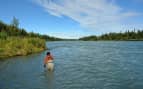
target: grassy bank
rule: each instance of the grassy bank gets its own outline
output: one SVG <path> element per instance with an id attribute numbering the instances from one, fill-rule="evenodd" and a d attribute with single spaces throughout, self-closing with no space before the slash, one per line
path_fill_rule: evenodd
<path id="1" fill-rule="evenodd" d="M 46 49 L 46 44 L 44 43 L 46 43 L 44 39 L 37 38 L 33 38 L 23 37 L 25 38 L 19 37 L 9 37 L 5 39 L 0 39 L 0 59 L 2 58 L 16 56 L 26 55 L 42 51 Z"/>
<path id="2" fill-rule="evenodd" d="M 11 24 L 7 24 L 3 22 L 0 19 L 0 59 L 7 57 L 17 56 L 26 55 L 42 51 L 46 49 L 46 41 L 50 41 L 61 40 L 63 39 L 52 37 L 51 37 L 45 34 L 41 34 L 32 32 L 27 32 L 24 28 L 20 28 L 18 27 L 19 23 L 19 20 L 18 19 L 14 17 Z"/>

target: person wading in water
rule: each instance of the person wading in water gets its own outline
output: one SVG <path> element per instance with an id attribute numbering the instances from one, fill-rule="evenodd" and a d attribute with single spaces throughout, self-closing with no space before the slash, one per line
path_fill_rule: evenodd
<path id="1" fill-rule="evenodd" d="M 54 69 L 54 65 L 53 61 L 54 59 L 50 52 L 47 52 L 46 57 L 44 59 L 44 68 L 45 68 L 51 71 Z"/>

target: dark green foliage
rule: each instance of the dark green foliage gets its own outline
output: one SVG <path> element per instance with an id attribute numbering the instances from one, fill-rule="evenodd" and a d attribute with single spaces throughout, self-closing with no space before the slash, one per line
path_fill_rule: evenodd
<path id="1" fill-rule="evenodd" d="M 11 25 L 6 24 L 1 21 L 0 22 L 0 59 L 6 57 L 16 56 L 23 55 L 27 55 L 32 53 L 39 52 L 43 50 L 47 49 L 46 46 L 46 40 L 50 40 L 51 41 L 56 40 L 60 40 L 60 39 L 52 37 L 50 37 L 46 35 L 42 35 L 38 33 L 31 32 L 29 33 L 24 29 L 18 28 L 19 22 L 16 18 L 14 18 Z"/>
<path id="2" fill-rule="evenodd" d="M 2 35 L 9 36 L 9 37 L 13 36 L 24 37 L 36 37 L 47 40 L 48 41 L 52 41 L 61 40 L 63 39 L 47 36 L 49 35 L 40 35 L 42 34 L 32 32 L 28 33 L 25 29 L 21 29 L 17 27 L 19 23 L 18 22 L 16 18 L 14 18 L 13 21 L 13 25 L 8 25 L 4 23 L 1 21 L 0 22 L 0 31 L 1 35 L 0 33 L 0 38 L 3 38 Z"/>
<path id="3" fill-rule="evenodd" d="M 96 41 L 97 39 L 97 37 L 95 36 L 87 36 L 89 37 L 84 37 L 79 39 L 79 40 L 90 41 Z"/>
<path id="4" fill-rule="evenodd" d="M 20 32 L 20 36 L 28 36 L 28 33 L 23 29 L 21 29 Z"/>
<path id="5" fill-rule="evenodd" d="M 104 34 L 100 36 L 96 37 L 98 36 L 93 36 L 83 37 L 78 40 L 83 40 L 88 41 L 89 40 L 93 41 L 94 39 L 94 41 L 99 40 L 143 40 L 143 30 L 139 30 L 135 31 L 135 29 L 132 31 L 127 31 L 123 33 L 119 32 L 121 33 L 112 33 Z"/>

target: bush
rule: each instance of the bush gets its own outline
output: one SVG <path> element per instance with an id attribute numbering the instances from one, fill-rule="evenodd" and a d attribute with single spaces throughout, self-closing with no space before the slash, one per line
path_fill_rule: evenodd
<path id="1" fill-rule="evenodd" d="M 8 35 L 7 34 L 6 32 L 0 32 L 0 38 L 2 39 L 6 39 Z"/>
<path id="2" fill-rule="evenodd" d="M 5 57 L 16 56 L 23 55 L 27 55 L 32 53 L 39 52 L 46 49 L 46 45 L 45 42 L 46 44 L 45 40 L 38 38 L 22 38 L 14 37 L 10 37 L 8 38 L 4 40 L 5 39 L 0 39 L 0 44 L 1 42 L 0 47 L 0 58 Z"/>

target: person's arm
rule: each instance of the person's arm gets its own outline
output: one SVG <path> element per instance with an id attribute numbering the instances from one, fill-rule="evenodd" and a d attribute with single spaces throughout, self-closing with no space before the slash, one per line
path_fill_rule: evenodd
<path id="1" fill-rule="evenodd" d="M 47 57 L 45 57 L 44 60 L 44 67 L 46 67 Z"/>
<path id="2" fill-rule="evenodd" d="M 51 54 L 51 59 L 54 60 L 53 56 Z"/>

